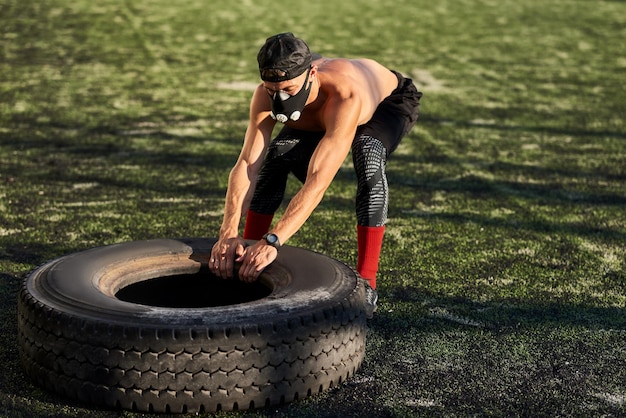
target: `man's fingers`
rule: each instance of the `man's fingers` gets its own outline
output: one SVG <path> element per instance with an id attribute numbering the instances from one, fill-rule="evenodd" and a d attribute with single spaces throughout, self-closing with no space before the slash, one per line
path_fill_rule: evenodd
<path id="1" fill-rule="evenodd" d="M 257 280 L 259 275 L 260 275 L 260 271 L 257 271 L 256 266 L 253 264 L 248 263 L 245 268 L 240 269 L 239 273 L 239 277 L 241 281 L 248 282 L 248 283 L 253 282 Z"/>
<path id="2" fill-rule="evenodd" d="M 214 247 L 209 260 L 209 269 L 215 274 L 219 276 L 220 276 L 219 263 L 220 265 L 220 255 L 221 251 L 220 251 Z"/>
<path id="3" fill-rule="evenodd" d="M 212 249 L 210 257 L 208 261 L 208 265 L 211 272 L 221 278 L 232 278 L 234 274 L 235 263 L 241 262 L 241 261 L 245 255 L 245 250 L 246 246 L 245 242 L 238 238 L 229 238 L 231 239 L 221 240 L 216 243 Z"/>
<path id="4" fill-rule="evenodd" d="M 237 246 L 236 253 L 234 254 L 238 257 L 235 260 L 235 262 L 240 263 L 245 259 L 246 255 L 246 249 L 247 247 L 241 244 Z"/>
<path id="5" fill-rule="evenodd" d="M 233 277 L 234 263 L 235 254 L 229 254 L 231 255 L 227 256 L 225 261 L 226 267 L 226 276 L 227 278 L 231 278 Z"/>
<path id="6" fill-rule="evenodd" d="M 240 258 L 244 255 L 246 246 L 245 247 L 244 243 L 240 242 L 237 246 L 236 249 L 235 254 Z"/>
<path id="7" fill-rule="evenodd" d="M 222 254 L 218 254 L 215 261 L 216 270 L 216 274 L 221 277 L 223 277 L 223 270 L 222 265 L 223 259 L 221 255 Z"/>
<path id="8" fill-rule="evenodd" d="M 240 280 L 247 282 L 253 282 L 257 280 L 264 269 L 266 267 L 271 263 L 267 261 L 269 260 L 264 260 L 262 255 L 255 251 L 247 251 L 242 257 L 242 265 L 239 271 L 239 276 Z"/>
<path id="9" fill-rule="evenodd" d="M 227 254 L 225 245 L 218 248 L 214 248 L 212 252 L 211 257 L 209 261 L 209 268 L 212 272 L 220 277 L 224 278 L 228 277 L 227 274 Z"/>
<path id="10" fill-rule="evenodd" d="M 246 249 L 243 254 L 236 260 L 241 263 L 238 273 L 238 276 L 241 281 L 247 282 L 248 280 L 248 273 L 247 273 L 250 266 L 250 255 Z"/>
<path id="11" fill-rule="evenodd" d="M 221 254 L 220 257 L 219 266 L 220 276 L 223 278 L 228 278 L 232 277 L 232 272 L 229 271 L 228 267 L 229 263 L 229 259 L 228 254 Z M 231 262 L 231 266 L 232 268 L 232 264 Z"/>

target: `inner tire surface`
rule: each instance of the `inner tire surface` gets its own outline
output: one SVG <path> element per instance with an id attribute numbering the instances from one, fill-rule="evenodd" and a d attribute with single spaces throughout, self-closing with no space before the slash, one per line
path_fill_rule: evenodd
<path id="1" fill-rule="evenodd" d="M 120 290 L 153 279 L 169 277 L 176 281 L 178 277 L 211 278 L 205 264 L 215 239 L 162 239 L 118 244 L 71 254 L 52 261 L 33 271 L 25 280 L 18 297 L 18 335 L 20 356 L 26 373 L 37 383 L 62 395 L 90 404 L 140 411 L 176 413 L 250 409 L 285 403 L 318 393 L 343 382 L 355 373 L 363 360 L 367 327 L 364 288 L 356 273 L 339 261 L 307 250 L 283 246 L 277 259 L 261 276 L 259 283 L 268 291 L 258 299 L 223 306 L 171 307 L 129 302 L 115 297 Z"/>

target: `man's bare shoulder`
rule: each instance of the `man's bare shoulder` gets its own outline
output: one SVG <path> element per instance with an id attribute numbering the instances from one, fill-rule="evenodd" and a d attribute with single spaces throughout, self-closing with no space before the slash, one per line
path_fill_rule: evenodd
<path id="1" fill-rule="evenodd" d="M 387 68 L 374 60 L 363 58 L 356 59 L 334 58 L 320 58 L 312 64 L 317 65 L 321 88 L 331 96 L 336 95 L 342 97 L 357 95 L 366 109 L 363 117 L 369 118 L 376 106 L 396 88 L 398 83 L 397 77 Z"/>

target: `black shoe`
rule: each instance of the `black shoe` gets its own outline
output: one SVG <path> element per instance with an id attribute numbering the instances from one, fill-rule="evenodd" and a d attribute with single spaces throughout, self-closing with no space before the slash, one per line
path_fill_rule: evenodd
<path id="1" fill-rule="evenodd" d="M 368 319 L 372 319 L 375 312 L 376 312 L 377 308 L 378 294 L 376 290 L 371 287 L 367 281 L 364 281 L 365 293 L 366 310 L 366 314 Z"/>

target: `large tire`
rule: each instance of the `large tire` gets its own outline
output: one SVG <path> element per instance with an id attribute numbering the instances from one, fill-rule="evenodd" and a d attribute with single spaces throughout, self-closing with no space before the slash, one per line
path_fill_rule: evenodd
<path id="1" fill-rule="evenodd" d="M 125 243 L 97 248 L 64 256 L 39 267 L 26 278 L 18 298 L 19 352 L 26 373 L 37 383 L 53 391 L 85 403 L 139 411 L 175 413 L 249 409 L 290 402 L 325 390 L 341 383 L 354 374 L 363 360 L 366 332 L 365 291 L 362 282 L 352 270 L 336 260 L 299 248 L 283 246 L 277 260 L 262 274 L 260 282 L 269 294 L 259 299 L 221 306 L 180 307 L 154 306 L 122 300 L 116 296 L 120 290 L 139 283 L 145 284 L 157 278 L 192 276 L 197 280 L 215 283 L 220 280 L 207 272 L 205 262 L 215 239 L 164 239 Z"/>

